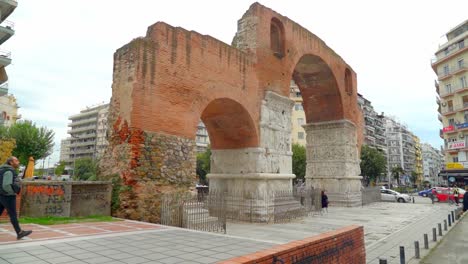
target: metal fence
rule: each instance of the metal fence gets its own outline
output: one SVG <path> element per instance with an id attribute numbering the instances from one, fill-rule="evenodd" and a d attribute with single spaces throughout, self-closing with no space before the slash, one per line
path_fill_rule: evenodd
<path id="1" fill-rule="evenodd" d="M 194 194 L 188 193 L 177 193 L 167 194 L 162 197 L 161 206 L 161 224 L 203 231 L 214 232 L 226 232 L 226 220 L 235 221 L 265 223 L 283 223 L 307 216 L 312 212 L 322 210 L 321 205 L 320 192 L 312 190 L 304 190 L 298 191 L 294 188 L 293 190 L 264 193 L 234 192 L 230 193 L 211 191 L 207 194 L 203 193 Z"/>
<path id="2" fill-rule="evenodd" d="M 376 202 L 380 202 L 382 201 L 381 196 L 380 187 L 367 187 L 362 190 L 362 204 L 363 206 L 368 204 Z"/>
<path id="3" fill-rule="evenodd" d="M 226 233 L 226 226 L 225 207 L 224 200 L 215 195 L 209 196 L 209 195 L 185 193 L 171 193 L 163 196 L 161 203 L 161 224 L 196 230 L 211 232 L 217 232 Z"/>

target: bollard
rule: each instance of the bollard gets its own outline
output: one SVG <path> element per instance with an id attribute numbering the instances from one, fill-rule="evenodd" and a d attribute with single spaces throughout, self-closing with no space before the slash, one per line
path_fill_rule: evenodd
<path id="1" fill-rule="evenodd" d="M 442 227 L 441 223 L 438 223 L 438 235 L 441 236 L 442 236 Z"/>
<path id="2" fill-rule="evenodd" d="M 414 242 L 415 248 L 415 258 L 418 259 L 420 258 L 419 241 L 416 241 Z"/>
<path id="3" fill-rule="evenodd" d="M 387 260 L 384 258 L 379 258 L 379 264 L 387 264 Z"/>
<path id="4" fill-rule="evenodd" d="M 400 246 L 400 264 L 404 264 L 406 263 L 405 259 L 405 255 L 404 246 Z"/>
<path id="5" fill-rule="evenodd" d="M 455 223 L 454 215 L 454 211 L 451 211 L 451 217 L 452 223 Z"/>
<path id="6" fill-rule="evenodd" d="M 415 199 L 416 198 L 412 197 L 412 202 L 415 203 Z"/>
<path id="7" fill-rule="evenodd" d="M 459 213 L 460 209 L 459 211 L 460 208 L 457 208 L 455 211 L 455 219 L 458 220 L 459 220 L 460 216 L 459 218 L 460 215 Z"/>
<path id="8" fill-rule="evenodd" d="M 436 232 L 436 228 L 434 228 L 432 229 L 433 237 L 433 241 L 436 242 L 437 240 Z"/>
<path id="9" fill-rule="evenodd" d="M 424 234 L 424 248 L 427 249 L 429 248 L 428 243 L 429 245 L 428 240 L 428 234 Z"/>
<path id="10" fill-rule="evenodd" d="M 444 231 L 447 231 L 447 220 L 444 220 Z"/>
<path id="11" fill-rule="evenodd" d="M 448 224 L 450 228 L 451 226 L 451 222 L 452 224 L 451 220 L 450 213 L 448 216 Z"/>

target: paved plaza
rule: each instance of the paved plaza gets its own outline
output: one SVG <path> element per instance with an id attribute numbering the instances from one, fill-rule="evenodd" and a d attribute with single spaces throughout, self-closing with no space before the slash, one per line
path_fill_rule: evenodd
<path id="1" fill-rule="evenodd" d="M 455 207 L 447 204 L 431 204 L 427 198 L 416 197 L 416 203 L 407 204 L 391 203 L 376 203 L 362 207 L 352 208 L 338 208 L 330 207 L 328 213 L 317 213 L 304 219 L 284 224 L 261 224 L 227 223 L 227 235 L 201 232 L 131 221 L 125 221 L 139 226 L 120 231 L 108 227 L 107 231 L 94 234 L 70 234 L 64 238 L 49 239 L 45 238 L 29 238 L 20 242 L 12 241 L 0 245 L 0 263 L 65 263 L 69 264 L 86 263 L 213 263 L 248 254 L 280 244 L 318 234 L 353 224 L 364 225 L 367 263 L 378 263 L 378 257 L 385 257 L 389 263 L 399 263 L 399 246 L 405 246 L 407 263 L 420 263 L 414 257 L 414 241 L 418 239 L 423 246 L 423 236 L 426 232 L 432 240 L 432 228 L 443 222 Z M 421 256 L 426 256 L 429 250 L 421 250 Z M 433 248 L 438 243 L 430 241 L 429 247 Z M 0 228 L 8 229 L 8 224 L 2 224 Z M 32 227 L 37 234 L 41 231 Z M 95 229 L 91 225 L 87 228 Z M 444 235 L 448 232 L 443 230 Z"/>

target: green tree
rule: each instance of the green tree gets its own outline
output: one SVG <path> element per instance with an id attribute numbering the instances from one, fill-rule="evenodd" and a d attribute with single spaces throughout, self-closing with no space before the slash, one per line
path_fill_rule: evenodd
<path id="1" fill-rule="evenodd" d="M 306 170 L 306 148 L 303 146 L 296 143 L 295 142 L 292 146 L 292 150 L 293 154 L 292 159 L 292 166 L 293 172 L 296 176 L 296 179 L 304 179 Z"/>
<path id="2" fill-rule="evenodd" d="M 396 166 L 398 167 L 393 167 L 391 171 L 392 176 L 393 174 L 394 179 L 398 180 L 397 181 L 397 184 L 400 185 L 400 177 L 403 173 L 404 175 L 404 171 L 401 166 Z"/>
<path id="3" fill-rule="evenodd" d="M 384 172 L 386 171 L 387 162 L 385 157 L 382 152 L 374 148 L 370 147 L 364 144 L 361 149 L 361 163 L 360 161 L 361 174 L 367 178 L 371 182 L 375 182 L 377 178 Z"/>
<path id="4" fill-rule="evenodd" d="M 30 156 L 34 157 L 34 160 L 38 160 L 49 156 L 52 152 L 54 144 L 53 142 L 54 136 L 54 132 L 44 127 L 38 127 L 31 121 L 25 120 L 27 121 L 20 121 L 8 128 L 6 132 L 2 132 L 8 137 L 14 139 L 16 142 L 16 148 L 14 149 L 12 154 L 18 158 L 22 164 L 26 165 Z"/>
<path id="5" fill-rule="evenodd" d="M 205 152 L 199 153 L 197 154 L 196 169 L 196 174 L 198 175 L 200 184 L 206 184 L 208 183 L 206 177 L 206 175 L 210 172 L 211 156 L 211 150 L 209 145 L 207 149 Z"/>
<path id="6" fill-rule="evenodd" d="M 66 163 L 64 161 L 60 161 L 56 168 L 55 167 L 54 173 L 56 176 L 60 176 L 63 175 L 63 174 L 65 170 Z"/>
<path id="7" fill-rule="evenodd" d="M 416 171 L 412 171 L 411 174 L 410 178 L 411 184 L 416 184 L 417 178 L 418 180 L 418 175 Z"/>
<path id="8" fill-rule="evenodd" d="M 74 163 L 74 179 L 77 180 L 96 180 L 97 162 L 90 158 L 84 158 L 80 159 L 76 159 Z"/>

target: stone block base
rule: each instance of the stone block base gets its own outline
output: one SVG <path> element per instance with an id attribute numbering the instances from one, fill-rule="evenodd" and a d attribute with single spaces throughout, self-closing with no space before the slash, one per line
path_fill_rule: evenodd
<path id="1" fill-rule="evenodd" d="M 275 221 L 275 216 L 288 210 L 300 210 L 300 203 L 294 199 L 292 191 L 292 180 L 296 176 L 292 174 L 278 174 L 256 173 L 248 174 L 207 174 L 210 182 L 210 195 L 222 195 L 224 199 L 227 219 L 252 222 L 266 222 L 271 223 Z"/>
<path id="2" fill-rule="evenodd" d="M 362 205 L 361 176 L 356 176 L 354 177 L 337 177 L 331 178 L 327 177 L 321 178 L 313 177 L 315 178 L 306 178 L 306 186 L 309 187 L 309 186 L 317 190 L 325 190 L 329 200 L 330 206 L 347 207 L 353 207 Z"/>

